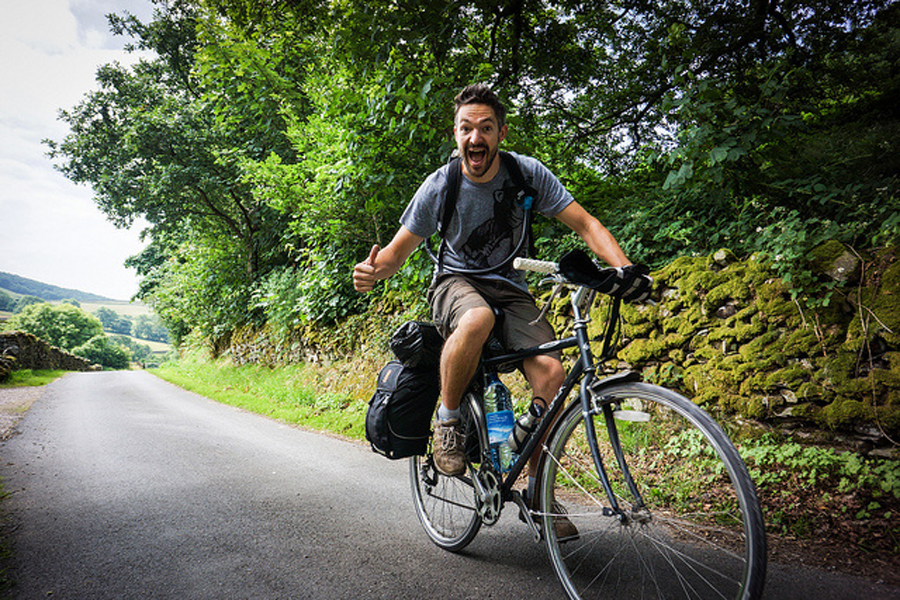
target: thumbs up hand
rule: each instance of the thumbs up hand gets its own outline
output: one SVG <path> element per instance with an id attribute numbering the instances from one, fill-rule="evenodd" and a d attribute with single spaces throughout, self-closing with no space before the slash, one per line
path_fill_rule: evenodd
<path id="1" fill-rule="evenodd" d="M 373 289 L 376 282 L 376 261 L 380 248 L 377 244 L 372 247 L 370 254 L 366 260 L 355 265 L 353 272 L 353 279 L 355 289 L 360 292 L 369 292 Z"/>

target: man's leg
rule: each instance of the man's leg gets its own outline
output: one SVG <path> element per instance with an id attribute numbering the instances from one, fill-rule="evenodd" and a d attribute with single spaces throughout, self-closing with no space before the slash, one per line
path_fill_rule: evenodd
<path id="1" fill-rule="evenodd" d="M 463 278 L 451 277 L 436 286 L 430 296 L 435 323 L 446 337 L 441 355 L 440 373 L 441 381 L 441 404 L 434 427 L 433 452 L 436 467 L 446 475 L 453 476 L 463 474 L 466 468 L 464 432 L 459 419 L 459 407 L 464 393 L 478 367 L 482 349 L 494 325 L 494 315 L 489 305 L 473 286 Z"/>
<path id="2" fill-rule="evenodd" d="M 555 356 L 540 355 L 523 361 L 523 369 L 535 396 L 544 399 L 548 405 L 555 396 L 565 379 L 565 372 L 560 361 Z M 552 504 L 545 509 L 556 515 L 553 519 L 553 524 L 557 537 L 562 541 L 569 541 L 578 539 L 579 535 L 577 528 L 567 516 L 564 508 L 554 498 Z M 528 471 L 529 477 L 529 488 L 526 494 L 526 500 L 533 509 L 536 491 L 534 485 L 541 449 L 540 444 L 530 458 Z"/>
<path id="3" fill-rule="evenodd" d="M 556 357 L 545 355 L 540 355 L 523 360 L 523 369 L 525 376 L 531 387 L 534 397 L 544 399 L 546 406 L 552 401 L 565 379 L 565 372 L 560 361 Z M 530 457 L 528 469 L 528 474 L 531 478 L 536 475 L 540 450 L 540 445 Z"/>
<path id="4" fill-rule="evenodd" d="M 494 315 L 490 308 L 476 307 L 465 311 L 452 334 L 446 339 L 442 350 L 440 367 L 442 403 L 447 409 L 455 410 L 459 407 L 462 397 L 478 366 L 482 350 L 494 326 Z"/>

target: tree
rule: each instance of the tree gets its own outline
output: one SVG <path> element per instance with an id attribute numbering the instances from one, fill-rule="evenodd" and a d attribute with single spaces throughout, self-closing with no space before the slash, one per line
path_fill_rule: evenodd
<path id="1" fill-rule="evenodd" d="M 0 290 L 0 311 L 12 312 L 14 310 L 16 302 L 11 296 L 4 291 Z"/>
<path id="2" fill-rule="evenodd" d="M 739 252 L 762 250 L 793 260 L 809 242 L 834 234 L 869 244 L 900 228 L 896 174 L 897 5 L 887 0 L 826 0 L 717 2 L 701 0 L 624 3 L 607 1 L 501 2 L 295 0 L 274 4 L 240 0 L 168 0 L 146 25 L 131 16 L 111 18 L 114 31 L 135 37 L 134 47 L 157 53 L 129 69 L 109 64 L 98 71 L 99 88 L 62 116 L 73 132 L 49 148 L 67 177 L 93 185 L 99 206 L 120 225 L 142 215 L 150 224 L 148 249 L 129 261 L 142 278 L 140 296 L 155 308 L 177 343 L 192 332 L 223 342 L 235 327 L 272 320 L 283 331 L 305 322 L 326 323 L 358 310 L 364 303 L 349 285 L 348 270 L 374 242 L 384 244 L 396 227 L 399 214 L 423 177 L 446 160 L 451 148 L 452 97 L 465 83 L 488 81 L 513 108 L 507 147 L 542 158 L 587 209 L 613 228 L 633 259 L 660 264 L 676 256 L 726 244 Z M 416 255 L 384 288 L 412 303 L 422 296 L 431 265 Z M 537 247 L 556 250 L 574 242 L 552 222 L 537 221 Z"/>
<path id="3" fill-rule="evenodd" d="M 4 329 L 9 331 L 16 330 L 30 333 L 64 350 L 70 350 L 86 342 L 95 336 L 103 335 L 102 325 L 97 318 L 72 305 L 43 303 L 28 305 L 19 313 L 10 318 L 4 325 Z"/>
<path id="4" fill-rule="evenodd" d="M 131 351 L 126 347 L 114 342 L 104 334 L 100 334 L 91 338 L 86 342 L 72 349 L 72 353 L 87 359 L 94 363 L 110 369 L 127 369 L 132 359 Z"/>
<path id="5" fill-rule="evenodd" d="M 21 313 L 25 308 L 32 305 L 41 304 L 45 302 L 42 298 L 37 297 L 28 295 L 26 295 L 18 298 L 15 302 L 13 312 L 17 313 Z"/>
<path id="6" fill-rule="evenodd" d="M 129 316 L 120 315 L 115 311 L 106 307 L 100 307 L 93 313 L 100 321 L 103 326 L 104 330 L 114 333 L 128 335 L 132 334 L 132 322 Z"/>
<path id="7" fill-rule="evenodd" d="M 141 314 L 135 316 L 133 326 L 133 335 L 140 339 L 169 343 L 169 338 L 168 333 L 159 317 L 154 314 L 151 315 Z"/>

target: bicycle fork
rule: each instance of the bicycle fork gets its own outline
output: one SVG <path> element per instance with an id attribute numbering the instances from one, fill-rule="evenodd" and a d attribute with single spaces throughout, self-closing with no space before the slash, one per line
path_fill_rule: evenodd
<path id="1" fill-rule="evenodd" d="M 603 415 L 610 444 L 623 478 L 634 500 L 630 517 L 644 519 L 637 514 L 645 505 L 642 497 L 632 477 L 622 449 L 613 408 L 613 400 L 602 396 L 602 389 L 611 381 L 617 382 L 639 380 L 641 376 L 633 371 L 595 381 L 595 368 L 593 364 L 587 332 L 587 322 L 576 322 L 575 334 L 579 341 L 582 362 L 585 366 L 584 379 L 579 391 L 586 437 L 595 468 L 610 504 L 609 508 L 604 508 L 603 513 L 608 516 L 615 516 L 623 525 L 629 520 L 629 516 L 621 507 L 612 486 L 600 450 L 593 415 Z M 610 335 L 608 331 L 604 343 L 604 359 L 610 342 Z"/>

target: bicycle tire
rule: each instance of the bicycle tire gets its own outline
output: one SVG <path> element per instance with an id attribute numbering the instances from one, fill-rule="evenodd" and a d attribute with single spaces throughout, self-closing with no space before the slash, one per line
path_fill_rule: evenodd
<path id="1" fill-rule="evenodd" d="M 546 545 L 555 570 L 569 598 L 758 598 L 762 596 L 766 567 L 766 544 L 763 518 L 754 486 L 739 453 L 718 424 L 691 401 L 671 391 L 646 383 L 619 383 L 599 390 L 600 402 L 633 412 L 620 412 L 614 420 L 626 463 L 646 508 L 637 507 L 612 448 L 603 411 L 593 417 L 604 467 L 624 515 L 620 518 L 612 514 L 588 447 L 581 403 L 572 403 L 552 431 L 540 467 L 539 514 Z M 554 524 L 561 510 L 578 529 L 577 540 L 558 539 Z"/>
<path id="2" fill-rule="evenodd" d="M 476 504 L 476 492 L 469 475 L 450 477 L 442 474 L 435 468 L 432 454 L 430 441 L 425 456 L 414 456 L 410 458 L 410 479 L 416 513 L 429 538 L 439 547 L 455 553 L 466 547 L 480 530 L 482 520 Z M 482 426 L 470 403 L 477 401 L 473 395 L 466 393 L 461 404 L 461 424 L 466 432 L 476 432 Z M 480 449 L 479 436 L 467 435 L 467 442 L 474 439 Z M 469 459 L 484 455 L 479 451 L 468 452 Z"/>

